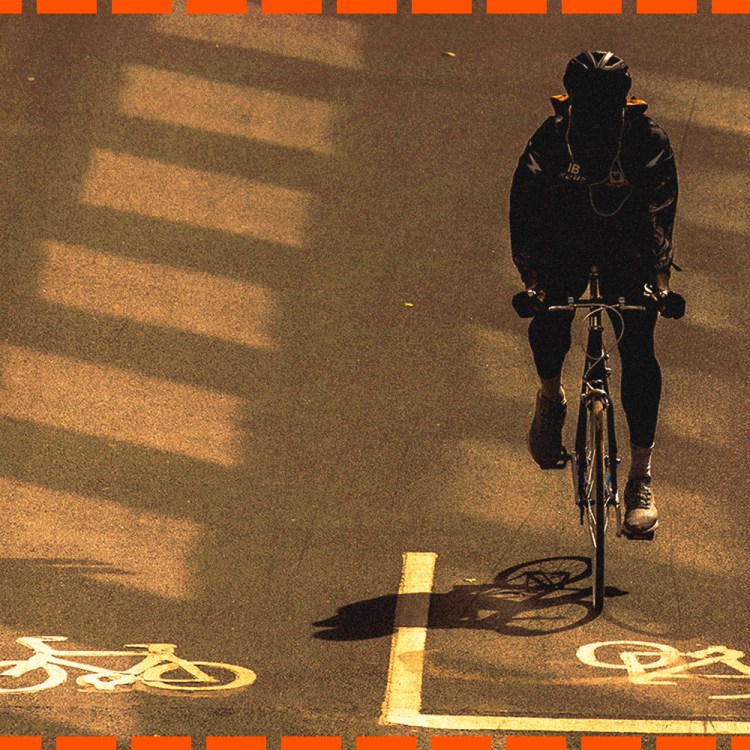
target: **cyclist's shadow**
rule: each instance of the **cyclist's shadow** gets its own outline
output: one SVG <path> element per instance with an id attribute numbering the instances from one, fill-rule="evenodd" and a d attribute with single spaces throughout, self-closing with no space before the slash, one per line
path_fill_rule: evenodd
<path id="1" fill-rule="evenodd" d="M 596 617 L 591 600 L 591 586 L 587 584 L 592 572 L 591 559 L 584 557 L 549 557 L 515 565 L 500 572 L 491 583 L 470 583 L 455 586 L 448 594 L 431 594 L 428 627 L 436 629 L 460 628 L 492 630 L 504 635 L 519 636 L 539 636 L 562 632 L 582 626 Z M 384 636 L 393 632 L 397 600 L 397 595 L 389 595 L 350 604 L 340 608 L 335 616 L 313 623 L 317 627 L 326 628 L 315 633 L 314 638 L 329 640 L 359 640 Z M 605 594 L 609 597 L 626 595 L 625 591 L 608 586 Z M 400 622 L 399 626 L 417 625 L 420 623 Z"/>

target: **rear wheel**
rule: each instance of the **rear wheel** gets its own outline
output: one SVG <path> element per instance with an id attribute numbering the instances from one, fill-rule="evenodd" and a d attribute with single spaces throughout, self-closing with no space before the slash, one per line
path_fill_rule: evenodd
<path id="1" fill-rule="evenodd" d="M 49 663 L 44 663 L 37 667 L 28 668 L 30 660 L 21 660 L 17 661 L 0 661 L 0 693 L 31 693 L 55 687 L 65 682 L 67 678 L 67 672 L 60 666 Z"/>

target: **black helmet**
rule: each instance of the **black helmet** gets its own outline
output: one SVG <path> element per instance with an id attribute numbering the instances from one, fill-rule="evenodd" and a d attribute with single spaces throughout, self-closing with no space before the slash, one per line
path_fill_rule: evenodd
<path id="1" fill-rule="evenodd" d="M 612 52 L 602 51 L 584 51 L 569 61 L 564 74 L 563 83 L 574 105 L 578 102 L 625 105 L 632 81 L 627 63 Z"/>

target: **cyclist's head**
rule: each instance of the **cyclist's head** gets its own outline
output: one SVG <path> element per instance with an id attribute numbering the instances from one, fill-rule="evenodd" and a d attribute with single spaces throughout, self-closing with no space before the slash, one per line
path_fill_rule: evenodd
<path id="1" fill-rule="evenodd" d="M 579 116 L 579 120 L 593 121 L 602 120 L 606 121 L 619 118 L 626 101 L 632 83 L 627 63 L 612 52 L 598 51 L 585 51 L 570 60 L 566 68 L 563 80 L 565 88 L 569 96 L 574 113 Z"/>

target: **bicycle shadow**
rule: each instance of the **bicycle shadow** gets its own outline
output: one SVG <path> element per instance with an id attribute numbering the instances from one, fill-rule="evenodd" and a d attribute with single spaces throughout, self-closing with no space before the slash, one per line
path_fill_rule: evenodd
<path id="1" fill-rule="evenodd" d="M 456 585 L 446 594 L 431 594 L 428 629 L 469 629 L 490 630 L 502 635 L 531 637 L 555 634 L 581 627 L 597 617 L 591 601 L 591 586 L 587 584 L 592 572 L 591 560 L 587 557 L 562 556 L 538 559 L 514 565 L 502 571 L 489 583 L 471 583 Z M 322 629 L 314 634 L 313 638 L 335 641 L 365 640 L 393 634 L 398 595 L 387 595 L 342 606 L 334 616 L 312 624 Z M 627 592 L 609 585 L 604 592 L 607 597 L 624 596 Z M 415 622 L 401 621 L 399 627 L 420 626 Z M 422 597 L 424 594 L 409 594 L 402 598 Z"/>

